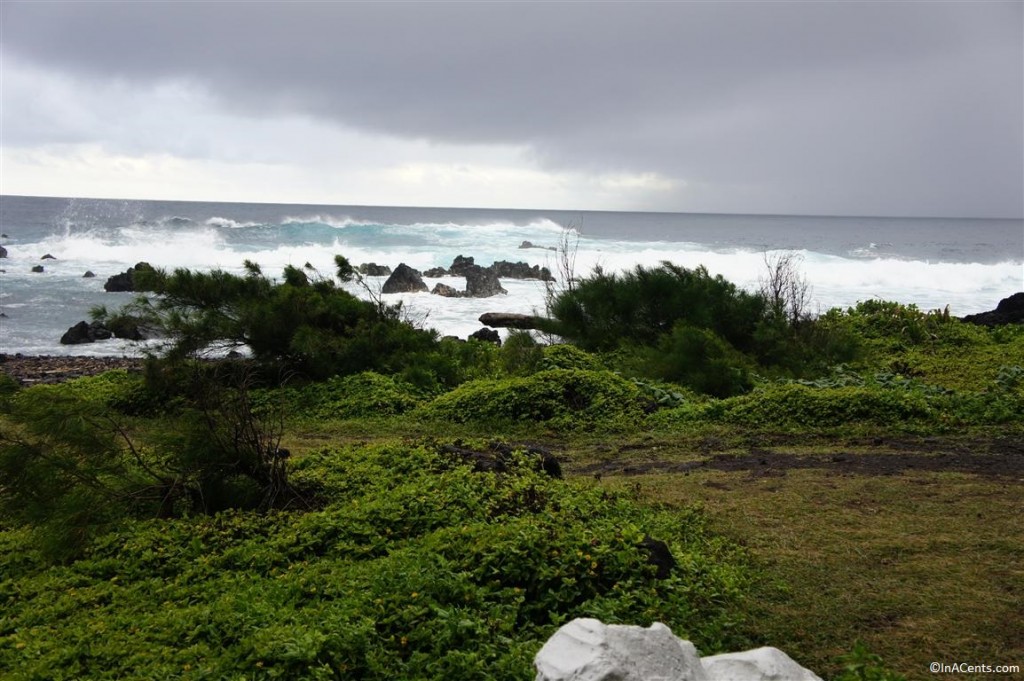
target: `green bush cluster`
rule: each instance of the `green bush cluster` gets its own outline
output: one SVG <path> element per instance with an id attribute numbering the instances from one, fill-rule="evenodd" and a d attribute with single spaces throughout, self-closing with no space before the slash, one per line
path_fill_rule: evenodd
<path id="1" fill-rule="evenodd" d="M 99 307 L 93 314 L 112 324 L 127 316 L 141 321 L 169 338 L 168 357 L 176 359 L 194 357 L 213 350 L 247 346 L 256 360 L 315 378 L 373 370 L 394 372 L 421 364 L 423 356 L 437 351 L 436 333 L 415 328 L 401 319 L 401 309 L 361 300 L 311 268 L 286 267 L 280 282 L 268 278 L 255 263 L 246 262 L 246 274 L 241 276 L 218 270 L 207 272 L 178 269 L 171 274 L 158 269 L 140 272 L 138 286 L 154 295 L 144 296 L 112 317 Z M 337 278 L 344 283 L 357 276 L 345 258 L 336 255 Z"/>
<path id="2" fill-rule="evenodd" d="M 504 473 L 481 473 L 433 444 L 326 449 L 302 459 L 294 478 L 319 490 L 327 504 L 319 511 L 259 514 L 235 512 L 173 520 L 128 521 L 97 538 L 88 555 L 65 566 L 49 566 L 35 555 L 28 534 L 15 529 L 0 532 L 0 665 L 9 679 L 175 678 L 322 679 L 528 679 L 533 656 L 558 625 L 578 615 L 639 624 L 662 621 L 709 653 L 732 646 L 742 597 L 753 576 L 735 548 L 710 534 L 697 511 L 667 515 L 639 505 L 626 497 L 545 477 L 522 453 Z M 659 579 L 642 542 L 648 535 L 667 543 L 676 561 L 667 578 Z"/>
<path id="3" fill-rule="evenodd" d="M 493 424 L 542 423 L 559 430 L 600 429 L 619 429 L 637 424 L 643 415 L 643 402 L 635 384 L 611 372 L 570 369 L 549 369 L 528 376 L 468 382 L 441 396 L 425 406 L 422 413 L 429 418 L 458 422 L 472 422 Z"/>
<path id="4" fill-rule="evenodd" d="M 373 372 L 364 372 L 354 375 L 333 377 L 324 381 L 312 383 L 296 388 L 288 388 L 264 392 L 261 396 L 262 401 L 269 404 L 280 404 L 290 416 L 321 419 L 375 418 L 402 414 L 416 407 L 420 400 L 419 393 L 414 387 L 391 376 L 386 376 Z"/>
<path id="5" fill-rule="evenodd" d="M 911 421 L 929 420 L 933 413 L 928 401 L 923 395 L 913 392 L 851 386 L 834 388 L 817 388 L 796 384 L 771 385 L 744 396 L 709 404 L 706 415 L 712 419 L 751 426 L 777 425 L 807 427 L 830 427 L 859 422 L 867 422 L 882 425 L 891 425 Z"/>
<path id="6" fill-rule="evenodd" d="M 705 268 L 687 269 L 667 262 L 656 268 L 639 267 L 622 275 L 599 270 L 554 297 L 549 308 L 552 319 L 549 329 L 586 350 L 617 353 L 618 367 L 644 377 L 680 383 L 705 394 L 724 397 L 745 393 L 753 387 L 755 370 L 777 374 L 803 376 L 817 373 L 831 364 L 852 359 L 858 353 L 858 344 L 846 325 L 819 323 L 805 314 L 789 314 L 777 304 L 769 304 L 764 295 L 745 292 L 720 276 L 711 276 Z"/>

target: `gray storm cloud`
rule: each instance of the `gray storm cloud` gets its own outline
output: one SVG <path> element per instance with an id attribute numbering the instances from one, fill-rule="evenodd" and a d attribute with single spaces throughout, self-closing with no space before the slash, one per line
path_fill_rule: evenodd
<path id="1" fill-rule="evenodd" d="M 3 3 L 3 55 L 81 84 L 116 84 L 119 90 L 178 82 L 194 85 L 222 109 L 252 118 L 299 115 L 391 136 L 453 144 L 521 145 L 544 168 L 596 173 L 651 173 L 707 190 L 728 211 L 1020 216 L 1024 209 L 1024 21 L 1021 3 L 215 3 Z M 5 146 L 23 143 L 9 134 Z"/>

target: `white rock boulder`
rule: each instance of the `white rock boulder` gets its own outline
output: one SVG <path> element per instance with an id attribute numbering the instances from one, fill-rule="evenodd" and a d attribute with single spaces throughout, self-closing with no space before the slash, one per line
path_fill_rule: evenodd
<path id="1" fill-rule="evenodd" d="M 536 681 L 821 681 L 820 677 L 799 665 L 779 649 L 768 647 L 737 653 L 729 653 L 700 658 L 694 644 L 676 637 L 665 624 L 657 623 L 648 628 L 623 625 L 607 625 L 595 619 L 581 618 L 572 621 L 560 628 L 544 645 L 533 662 L 537 671 Z"/>
<path id="2" fill-rule="evenodd" d="M 701 658 L 701 662 L 707 673 L 709 681 L 822 681 L 820 677 L 798 664 L 782 651 L 773 647 L 763 647 L 747 651 L 722 654 Z"/>
<path id="3" fill-rule="evenodd" d="M 536 656 L 534 663 L 537 670 L 536 681 L 709 681 L 693 645 L 674 636 L 668 627 L 657 622 L 647 629 L 637 626 L 607 625 L 595 619 L 581 618 L 572 621 L 560 628 L 545 644 Z"/>

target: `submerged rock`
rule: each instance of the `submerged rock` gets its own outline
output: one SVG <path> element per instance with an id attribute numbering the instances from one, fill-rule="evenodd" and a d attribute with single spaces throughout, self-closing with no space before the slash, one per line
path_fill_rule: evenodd
<path id="1" fill-rule="evenodd" d="M 465 276 L 467 271 L 477 266 L 475 264 L 473 257 L 465 257 L 460 254 L 454 259 L 452 265 L 448 268 L 448 273 L 453 276 Z"/>
<path id="2" fill-rule="evenodd" d="M 550 271 L 546 268 L 542 268 L 537 265 L 530 266 L 528 263 L 522 261 L 513 263 L 509 261 L 495 261 L 491 266 L 496 275 L 503 278 L 526 279 L 538 279 L 542 281 L 552 281 L 553 278 Z"/>
<path id="3" fill-rule="evenodd" d="M 83 274 L 83 278 L 93 278 L 96 276 L 95 273 L 90 270 L 88 270 Z"/>
<path id="4" fill-rule="evenodd" d="M 134 275 L 141 270 L 151 270 L 155 269 L 148 263 L 143 261 L 138 263 L 133 267 L 128 268 L 126 271 L 108 278 L 104 285 L 104 290 L 108 292 L 132 292 L 141 290 L 137 288 Z"/>
<path id="5" fill-rule="evenodd" d="M 453 298 L 462 297 L 463 293 L 452 287 L 442 283 L 437 283 L 431 293 L 435 295 L 439 295 L 445 297 L 451 297 Z"/>
<path id="6" fill-rule="evenodd" d="M 358 266 L 358 272 L 363 275 L 368 276 L 388 276 L 392 274 L 392 271 L 390 267 L 386 265 L 379 265 L 372 263 L 364 263 Z"/>
<path id="7" fill-rule="evenodd" d="M 381 291 L 386 294 L 393 293 L 416 292 L 420 292 L 429 290 L 427 285 L 423 281 L 419 272 L 402 262 L 392 273 L 383 285 Z"/>
<path id="8" fill-rule="evenodd" d="M 464 274 L 466 278 L 466 290 L 465 295 L 468 297 L 488 297 L 499 294 L 507 294 L 507 291 L 502 287 L 498 278 L 493 270 L 474 265 L 465 269 Z"/>
<path id="9" fill-rule="evenodd" d="M 546 246 L 536 245 L 531 242 L 525 239 L 518 247 L 520 249 L 528 249 L 532 248 L 548 250 L 556 252 L 557 248 L 552 246 Z"/>
<path id="10" fill-rule="evenodd" d="M 39 258 L 42 260 L 56 260 L 56 257 L 49 253 L 48 253 Z"/>
<path id="11" fill-rule="evenodd" d="M 0 246 L 0 258 L 3 258 L 8 257 L 8 251 L 2 246 Z"/>
<path id="12" fill-rule="evenodd" d="M 45 271 L 43 266 L 41 265 L 36 265 L 31 268 L 31 272 L 36 273 L 42 273 Z"/>
<path id="13" fill-rule="evenodd" d="M 68 345 L 90 343 L 100 340 L 106 340 L 112 337 L 113 333 L 99 322 L 95 322 L 89 323 L 85 321 L 81 321 L 67 330 L 62 336 L 60 340 L 61 344 Z"/>

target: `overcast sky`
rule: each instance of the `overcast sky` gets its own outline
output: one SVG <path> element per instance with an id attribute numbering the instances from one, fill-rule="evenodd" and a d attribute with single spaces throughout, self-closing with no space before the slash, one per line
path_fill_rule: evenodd
<path id="1" fill-rule="evenodd" d="M 765 213 L 1019 217 L 1024 213 L 1024 8 L 1023 2 L 574 2 L 460 3 L 27 2 L 0 2 L 0 192 L 7 194 L 315 203 Z"/>

